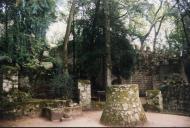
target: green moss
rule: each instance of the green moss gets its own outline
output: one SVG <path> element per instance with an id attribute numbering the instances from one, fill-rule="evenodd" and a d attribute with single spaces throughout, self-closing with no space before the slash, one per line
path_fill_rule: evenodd
<path id="1" fill-rule="evenodd" d="M 78 80 L 78 82 L 85 84 L 90 84 L 90 81 L 88 80 Z"/>
<path id="2" fill-rule="evenodd" d="M 41 107 L 56 107 L 61 105 L 65 106 L 66 104 L 66 100 L 55 100 L 41 99 L 32 99 L 32 100 L 25 102 L 25 104 L 38 105 Z"/>
<path id="3" fill-rule="evenodd" d="M 30 100 L 23 102 L 14 102 L 14 107 L 12 104 L 11 109 L 10 106 L 6 106 L 9 107 L 10 109 L 5 110 L 7 111 L 3 111 L 3 114 L 0 110 L 1 115 L 7 115 L 7 112 L 10 116 L 14 115 L 16 117 L 14 118 L 26 115 L 37 115 L 41 112 L 42 108 L 47 107 L 54 108 L 62 106 L 65 106 L 66 104 L 66 100 L 57 100 L 41 99 L 30 99 Z"/>
<path id="4" fill-rule="evenodd" d="M 160 92 L 160 90 L 155 90 L 157 89 L 153 90 L 148 90 L 146 91 L 147 93 L 148 98 L 150 95 L 150 98 L 153 98 L 157 96 Z"/>
<path id="5" fill-rule="evenodd" d="M 139 116 L 140 120 L 139 120 L 134 117 L 133 108 L 131 105 L 134 103 L 132 102 L 139 102 L 137 101 L 139 97 L 137 96 L 138 92 L 138 85 L 123 85 L 121 86 L 115 86 L 107 87 L 106 90 L 106 102 L 105 107 L 100 120 L 102 124 L 104 124 L 110 126 L 118 126 L 116 127 L 125 126 L 135 126 L 136 124 L 145 122 L 147 119 L 145 115 L 144 111 L 141 111 Z M 125 111 L 125 109 L 121 107 L 122 104 L 126 104 L 127 103 L 130 107 L 130 109 Z M 130 111 L 131 114 L 129 115 L 127 111 Z M 134 99 L 136 100 L 133 100 Z"/>
<path id="6" fill-rule="evenodd" d="M 108 113 L 104 113 L 103 111 L 103 113 L 100 120 L 102 124 L 110 126 L 114 126 L 119 127 L 123 126 L 127 127 L 128 126 L 132 126 L 132 127 L 136 125 L 138 122 L 134 121 L 136 122 L 126 122 L 126 119 L 125 119 L 119 114 L 115 114 L 119 112 L 115 111 L 117 110 L 110 112 L 108 116 Z M 141 121 L 146 121 L 146 117 L 143 117 L 143 120 L 141 117 Z M 126 116 L 124 117 L 126 118 Z"/>
<path id="7" fill-rule="evenodd" d="M 107 96 L 106 94 L 106 99 L 109 99 L 107 101 L 113 102 L 112 101 L 122 102 L 126 102 L 126 98 L 129 98 L 129 90 L 133 90 L 134 92 L 134 96 L 136 92 L 136 90 L 135 89 L 131 89 L 131 88 L 135 88 L 135 86 L 133 87 L 132 85 L 131 87 L 127 89 L 123 89 L 123 87 L 119 87 L 111 86 L 113 87 L 108 87 L 106 88 L 106 92 Z"/>
<path id="8" fill-rule="evenodd" d="M 3 65 L 1 68 L 1 69 L 4 73 L 11 74 L 15 73 L 20 69 L 18 67 L 8 66 Z"/>

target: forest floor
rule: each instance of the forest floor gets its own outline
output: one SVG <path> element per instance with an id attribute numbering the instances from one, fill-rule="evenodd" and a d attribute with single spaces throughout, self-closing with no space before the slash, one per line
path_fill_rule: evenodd
<path id="1" fill-rule="evenodd" d="M 62 122 L 58 121 L 54 121 L 52 122 L 47 120 L 43 118 L 26 118 L 20 119 L 13 121 L 0 121 L 0 128 L 1 126 L 12 127 L 106 127 L 99 122 L 102 112 L 103 111 L 90 111 L 86 112 L 83 112 L 83 115 L 79 117 L 74 118 L 68 121 L 64 121 Z M 164 114 L 156 113 L 148 113 L 150 112 L 146 113 L 148 120 L 143 126 L 141 125 L 140 127 L 190 127 L 190 117 L 175 115 Z"/>

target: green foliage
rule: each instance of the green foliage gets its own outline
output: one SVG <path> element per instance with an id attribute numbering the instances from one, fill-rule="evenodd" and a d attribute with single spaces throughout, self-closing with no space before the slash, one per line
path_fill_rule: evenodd
<path id="1" fill-rule="evenodd" d="M 29 93 L 21 92 L 20 90 L 16 89 L 12 89 L 11 91 L 7 93 L 3 92 L 1 92 L 0 97 L 0 110 L 3 111 L 7 111 L 12 110 L 21 104 L 31 99 L 31 97 Z"/>
<path id="2" fill-rule="evenodd" d="M 105 50 L 104 27 L 104 20 L 105 20 L 102 6 L 100 5 L 99 9 L 96 13 L 96 8 L 87 8 L 92 4 L 86 3 L 86 5 L 82 5 L 88 9 L 84 11 L 85 16 L 90 17 L 86 19 L 80 19 L 75 21 L 76 30 L 75 31 L 76 35 L 75 40 L 77 47 L 76 45 L 77 55 L 77 67 L 79 73 L 80 71 L 80 77 L 87 78 L 97 78 L 102 72 L 104 68 L 105 64 L 104 59 L 105 61 Z M 110 12 L 111 16 L 111 51 L 112 65 L 113 69 L 112 73 L 117 76 L 128 77 L 133 68 L 135 61 L 136 54 L 133 48 L 127 38 L 127 30 L 124 25 L 124 21 L 123 21 L 117 17 L 120 13 L 118 9 L 119 7 L 119 3 L 115 1 L 111 1 L 111 8 Z M 95 4 L 97 3 L 93 1 L 91 3 Z M 92 40 L 94 40 L 94 44 L 93 42 Z"/>
<path id="3" fill-rule="evenodd" d="M 54 78 L 53 78 L 51 83 L 51 87 L 55 92 L 56 96 L 66 99 L 72 99 L 73 95 L 74 83 L 71 77 L 68 73 L 63 73 L 65 74 L 59 74 L 54 76 Z"/>
<path id="4" fill-rule="evenodd" d="M 131 46 L 129 41 L 124 37 L 122 37 L 118 35 L 113 35 L 112 49 L 112 70 L 113 74 L 117 76 L 121 76 L 125 78 L 128 78 L 130 76 L 136 62 L 136 53 L 132 46 Z"/>
<path id="5" fill-rule="evenodd" d="M 137 68 L 140 68 L 140 66 L 142 70 L 152 71 L 158 69 L 161 65 L 178 64 L 179 64 L 180 60 L 180 51 L 179 51 L 172 49 L 162 48 L 164 49 L 159 49 L 155 52 L 151 52 L 150 50 L 144 51 L 144 54 L 140 54 L 140 50 L 138 53 L 139 53 L 138 56 L 138 61 L 137 59 L 138 63 Z"/>
<path id="6" fill-rule="evenodd" d="M 4 20 L 6 20 L 6 23 L 13 22 L 7 28 L 7 29 L 1 38 L 2 42 L 5 45 L 0 45 L 0 50 L 2 47 L 1 55 L 6 55 L 12 58 L 13 62 L 16 63 L 20 64 L 22 66 L 36 59 L 39 59 L 42 52 L 46 47 L 45 40 L 45 33 L 48 26 L 51 21 L 55 18 L 54 14 L 55 10 L 55 1 L 53 0 L 40 0 L 30 1 L 22 0 L 16 7 L 15 2 L 16 1 L 4 2 L 5 1 L 0 2 L 1 4 L 7 6 L 8 4 L 8 9 L 3 12 L 3 8 L 0 8 L 2 15 L 4 15 Z M 4 21 L 1 23 L 4 24 Z"/>
<path id="7" fill-rule="evenodd" d="M 168 77 L 164 82 L 163 80 L 162 86 L 166 86 L 164 85 L 170 86 L 183 85 L 185 82 L 181 76 L 180 74 L 175 73 L 169 76 Z"/>

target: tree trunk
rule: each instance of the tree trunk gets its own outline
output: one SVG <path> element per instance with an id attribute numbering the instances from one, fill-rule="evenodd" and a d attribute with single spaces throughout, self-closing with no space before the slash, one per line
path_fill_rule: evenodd
<path id="1" fill-rule="evenodd" d="M 66 33 L 64 38 L 63 47 L 64 45 L 63 50 L 63 72 L 68 72 L 68 48 L 69 38 L 71 30 L 71 27 L 74 15 L 75 7 L 75 0 L 72 0 L 72 3 L 71 8 L 69 13 L 69 17 L 67 21 L 67 24 Z"/>
<path id="2" fill-rule="evenodd" d="M 106 69 L 105 74 L 105 83 L 107 87 L 110 87 L 111 85 L 111 65 L 112 67 L 111 62 L 111 42 L 110 35 L 111 37 L 110 32 L 110 20 L 109 7 L 110 1 L 108 0 L 104 0 L 103 3 L 104 8 L 105 22 L 105 53 L 106 51 L 105 58 L 105 67 L 106 65 L 105 71 Z"/>
<path id="3" fill-rule="evenodd" d="M 75 28 L 74 16 L 73 18 L 73 31 L 72 29 L 73 33 L 73 46 L 72 44 L 73 52 L 73 74 L 76 75 L 75 72 L 76 74 L 76 53 L 75 49 L 76 49 L 75 41 L 76 41 L 75 37 L 76 35 L 74 27 Z"/>
<path id="4" fill-rule="evenodd" d="M 160 21 L 158 29 L 156 31 L 156 23 L 154 27 L 155 27 L 155 35 L 153 43 L 153 51 L 155 52 L 156 47 L 157 37 L 160 31 L 165 15 L 164 17 L 163 15 Z"/>
<path id="5" fill-rule="evenodd" d="M 4 39 L 5 43 L 5 47 L 7 50 L 7 52 L 9 52 L 9 48 L 7 47 L 9 47 L 8 40 L 8 2 L 5 7 L 5 41 Z"/>
<path id="6" fill-rule="evenodd" d="M 91 47 L 95 42 L 95 38 L 96 28 L 96 23 L 97 25 L 96 21 L 97 23 L 98 14 L 100 6 L 100 0 L 97 0 L 96 5 L 95 13 L 92 25 L 92 29 L 91 42 L 90 41 Z"/>
<path id="7" fill-rule="evenodd" d="M 183 59 L 181 61 L 181 73 L 183 80 L 187 83 L 188 83 L 188 79 L 185 71 L 185 65 Z"/>
<path id="8" fill-rule="evenodd" d="M 157 16 L 161 9 L 163 4 L 163 1 L 160 1 L 160 3 L 159 7 L 156 12 L 154 16 L 154 20 L 153 20 L 149 29 L 147 33 L 142 37 L 141 36 L 140 42 L 141 40 L 141 49 L 140 47 L 141 54 L 143 52 L 145 40 L 147 39 L 151 32 L 153 28 L 158 21 L 156 20 L 158 20 L 157 17 Z"/>

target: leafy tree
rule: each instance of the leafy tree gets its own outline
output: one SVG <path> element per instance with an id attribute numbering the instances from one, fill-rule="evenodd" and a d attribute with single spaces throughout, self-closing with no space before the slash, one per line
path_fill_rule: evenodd
<path id="1" fill-rule="evenodd" d="M 30 63 L 37 59 L 40 59 L 40 56 L 42 51 L 45 47 L 45 35 L 46 29 L 55 16 L 54 15 L 55 1 L 53 0 L 41 0 L 31 1 L 25 0 L 15 1 L 15 0 L 8 3 L 3 3 L 3 5 L 5 4 L 5 6 L 11 4 L 11 11 L 8 12 L 8 17 L 12 17 L 7 20 L 12 23 L 9 25 L 7 30 L 5 30 L 5 36 L 3 36 L 7 38 L 3 43 L 9 42 L 7 44 L 7 48 L 2 48 L 2 50 L 1 55 L 5 55 L 10 56 L 13 60 L 14 63 L 17 63 L 21 65 L 19 66 L 24 66 L 24 64 Z M 7 31 L 9 33 L 8 38 L 6 36 Z M 1 11 L 5 8 L 3 7 L 2 6 Z M 6 11 L 5 14 L 3 15 L 6 15 Z"/>
<path id="2" fill-rule="evenodd" d="M 78 76 L 82 78 L 87 78 L 91 79 L 92 83 L 98 85 L 102 88 L 106 86 L 105 79 L 106 59 L 105 40 L 106 42 L 105 35 L 106 31 L 105 26 L 105 22 L 104 7 L 102 2 L 98 0 L 94 0 L 96 1 L 91 1 L 91 3 L 87 3 L 83 5 L 84 9 L 82 14 L 84 14 L 86 18 L 79 19 L 75 20 L 75 37 L 77 60 L 77 66 Z M 110 18 L 110 27 L 108 27 L 110 31 L 111 58 L 112 72 L 118 77 L 129 77 L 132 67 L 135 61 L 135 52 L 133 48 L 130 44 L 127 38 L 127 30 L 124 25 L 124 23 L 121 19 L 117 18 L 119 13 L 118 7 L 118 3 L 114 1 L 110 1 L 110 8 L 111 8 L 109 13 L 112 14 L 109 18 Z M 92 7 L 91 5 L 96 5 Z"/>

